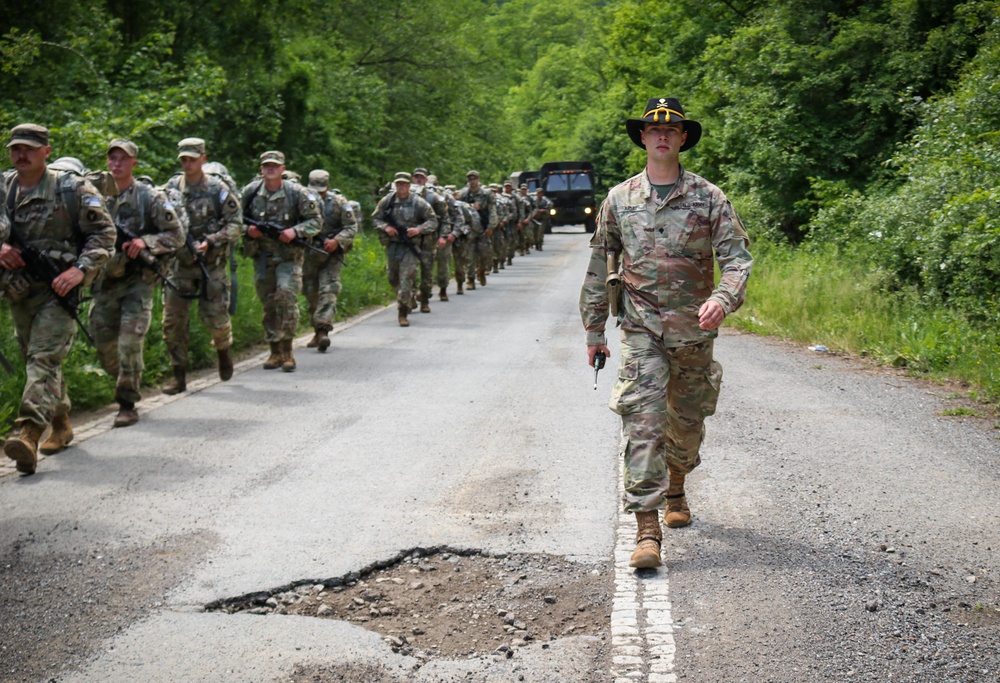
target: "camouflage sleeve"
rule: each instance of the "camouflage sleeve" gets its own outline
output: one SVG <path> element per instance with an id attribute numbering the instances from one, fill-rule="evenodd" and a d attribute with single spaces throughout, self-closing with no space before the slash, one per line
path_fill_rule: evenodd
<path id="1" fill-rule="evenodd" d="M 591 256 L 580 294 L 579 306 L 588 346 L 606 345 L 605 329 L 610 309 L 605 283 L 608 274 L 606 256 L 608 246 L 621 243 L 614 236 L 618 228 L 616 217 L 606 199 L 598 213 L 597 228 L 590 242 Z"/>
<path id="2" fill-rule="evenodd" d="M 76 191 L 79 210 L 78 219 L 79 229 L 83 237 L 83 243 L 74 265 L 87 275 L 104 265 L 114 254 L 117 232 L 104 201 L 94 186 L 88 181 L 84 180 L 77 187 Z"/>
<path id="3" fill-rule="evenodd" d="M 375 230 L 384 234 L 387 224 L 381 217 L 383 213 L 385 205 L 388 200 L 388 195 L 381 198 L 377 204 L 372 214 Z"/>
<path id="4" fill-rule="evenodd" d="M 419 229 L 422 235 L 436 233 L 438 226 L 438 219 L 433 208 L 426 201 L 421 198 L 417 197 L 417 219 L 423 218 L 422 222 L 415 226 Z"/>
<path id="5" fill-rule="evenodd" d="M 467 228 L 465 225 L 465 220 L 459 205 L 453 200 L 447 203 L 451 228 L 450 234 L 454 236 L 456 239 L 467 232 Z"/>
<path id="6" fill-rule="evenodd" d="M 488 224 L 487 229 L 494 230 L 497 226 L 499 221 L 495 198 L 491 192 L 487 194 L 488 214 Z"/>
<path id="7" fill-rule="evenodd" d="M 324 236 L 336 238 L 341 248 L 345 250 L 349 249 L 358 230 L 358 221 L 351 207 L 346 200 L 337 199 L 329 215 L 324 219 L 323 232 Z"/>
<path id="8" fill-rule="evenodd" d="M 753 258 L 749 251 L 749 238 L 743 225 L 728 199 L 720 192 L 720 196 L 714 201 L 711 214 L 712 226 L 712 242 L 721 275 L 719 283 L 709 298 L 719 303 L 727 315 L 737 310 L 745 300 L 748 279 L 753 265 Z"/>
<path id="9" fill-rule="evenodd" d="M 447 204 L 440 195 L 436 195 L 436 199 L 434 207 L 434 211 L 436 215 L 438 223 L 438 237 L 445 237 L 453 232 Z"/>
<path id="10" fill-rule="evenodd" d="M 153 191 L 153 201 L 150 209 L 151 223 L 157 231 L 148 233 L 142 236 L 151 253 L 158 256 L 173 253 L 185 244 L 185 230 L 177 215 L 175 208 L 163 191 Z"/>
<path id="11" fill-rule="evenodd" d="M 220 204 L 220 215 L 218 219 L 219 230 L 205 236 L 205 241 L 212 247 L 235 244 L 238 242 L 243 231 L 242 209 L 240 203 L 235 196 L 222 181 L 218 181 L 219 187 L 214 190 L 219 192 Z"/>
<path id="12" fill-rule="evenodd" d="M 293 226 L 297 236 L 304 238 L 309 238 L 319 234 L 323 224 L 322 210 L 319 202 L 320 198 L 313 190 L 299 191 L 298 211 L 300 222 Z"/>

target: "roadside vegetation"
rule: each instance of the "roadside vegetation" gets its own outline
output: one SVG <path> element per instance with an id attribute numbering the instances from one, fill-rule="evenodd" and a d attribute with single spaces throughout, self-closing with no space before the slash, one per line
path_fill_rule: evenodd
<path id="1" fill-rule="evenodd" d="M 51 126 L 57 156 L 72 155 L 99 169 L 108 139 L 130 137 L 142 148 L 140 171 L 161 182 L 176 170 L 175 143 L 194 134 L 207 139 L 210 158 L 225 163 L 241 183 L 251 179 L 260 151 L 281 148 L 296 172 L 326 166 L 335 185 L 370 213 L 377 189 L 397 171 L 426 165 L 445 183 L 461 184 L 471 166 L 489 183 L 559 158 L 591 160 L 604 190 L 641 169 L 644 157 L 622 132 L 625 118 L 638 114 L 650 96 L 676 95 L 706 133 L 682 163 L 719 185 L 733 201 L 749 229 L 758 259 L 746 308 L 732 321 L 744 328 L 872 357 L 922 374 L 963 379 L 980 400 L 1000 400 L 1000 79 L 1000 3 L 996 0 L 815 0 L 680 0 L 662 4 L 633 0 L 341 0 L 266 0 L 192 5 L 175 0 L 152 4 L 98 0 L 8 1 L 0 9 L 0 129 L 29 120 Z M 96 362 L 85 348 L 75 348 L 67 371 L 76 405 L 98 400 Z M 253 290 L 241 284 L 241 346 L 260 338 Z M 0 310 L 0 348 L 11 357 L 10 322 Z M 3 411 L 20 380 L 3 379 Z M 381 270 L 373 265 L 372 300 L 380 300 Z M 156 356 L 149 361 L 151 380 L 165 369 Z M 349 280 L 344 296 L 356 296 Z"/>

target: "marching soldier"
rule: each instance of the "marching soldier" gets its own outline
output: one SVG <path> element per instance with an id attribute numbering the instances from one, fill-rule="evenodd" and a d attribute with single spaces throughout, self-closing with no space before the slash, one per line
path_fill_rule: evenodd
<path id="1" fill-rule="evenodd" d="M 425 313 L 430 313 L 429 300 L 433 292 L 433 270 L 435 262 L 436 251 L 440 242 L 451 230 L 448 208 L 441 193 L 428 184 L 428 171 L 423 168 L 415 168 L 412 175 L 411 193 L 423 198 L 432 208 L 438 222 L 438 229 L 435 233 L 424 236 L 420 240 L 420 312 Z M 441 300 L 447 301 L 446 293 Z"/>
<path id="2" fill-rule="evenodd" d="M 105 199 L 118 233 L 117 242 L 119 250 L 101 270 L 92 286 L 93 299 L 89 321 L 100 361 L 104 369 L 116 379 L 115 401 L 119 404 L 119 411 L 114 421 L 114 427 L 125 427 L 136 423 L 139 418 L 134 405 L 142 398 L 139 391 L 143 366 L 143 345 L 151 322 L 154 290 L 164 271 L 159 258 L 171 254 L 184 245 L 185 232 L 175 208 L 163 192 L 144 182 L 137 182 L 132 174 L 137 163 L 138 149 L 134 142 L 118 139 L 111 142 L 107 151 L 107 164 L 116 192 Z"/>
<path id="3" fill-rule="evenodd" d="M 285 167 L 285 155 L 279 151 L 265 151 L 260 158 L 261 179 L 251 183 L 242 191 L 247 241 L 247 254 L 255 262 L 255 290 L 263 306 L 263 328 L 272 353 L 262 366 L 266 369 L 280 368 L 287 373 L 297 369 L 291 345 L 299 323 L 298 295 L 302 288 L 302 273 L 306 240 L 318 234 L 321 228 L 321 212 L 318 194 L 282 177 Z M 268 225 L 275 228 L 274 234 L 265 234 Z"/>
<path id="4" fill-rule="evenodd" d="M 374 222 L 380 241 L 386 248 L 388 281 L 397 293 L 398 323 L 401 327 L 409 327 L 408 315 L 416 281 L 421 252 L 418 243 L 419 236 L 435 234 L 438 229 L 438 221 L 433 209 L 425 200 L 410 191 L 411 177 L 409 173 L 401 172 L 396 174 L 393 182 L 394 190 L 380 200 L 373 214 Z"/>
<path id="5" fill-rule="evenodd" d="M 535 207 L 531 218 L 532 228 L 530 232 L 532 239 L 532 243 L 535 247 L 537 251 L 542 251 L 543 242 L 545 233 L 550 220 L 550 211 L 553 206 L 552 201 L 544 196 L 544 191 L 540 186 L 536 191 Z"/>
<path id="6" fill-rule="evenodd" d="M 324 353 L 330 345 L 329 333 L 332 329 L 336 314 L 338 296 L 342 290 L 341 275 L 346 253 L 350 251 L 358 228 L 358 217 L 348 200 L 341 194 L 329 189 L 329 173 L 321 168 L 309 173 L 309 188 L 319 194 L 323 211 L 322 227 L 313 242 L 327 252 L 325 256 L 310 250 L 306 252 L 303 270 L 303 292 L 308 304 L 310 317 L 314 330 L 314 336 L 307 344 L 307 348 L 315 348 Z"/>
<path id="7" fill-rule="evenodd" d="M 73 433 L 69 418 L 70 402 L 61 368 L 78 328 L 79 287 L 89 283 L 114 252 L 115 228 L 100 195 L 91 183 L 80 175 L 48 169 L 46 164 L 51 151 L 48 128 L 34 124 L 22 124 L 12 128 L 7 146 L 15 172 L 7 189 L 4 205 L 5 218 L 0 224 L 0 268 L 4 269 L 0 282 L 8 299 L 21 354 L 26 366 L 26 381 L 12 435 L 5 443 L 4 452 L 24 475 L 35 473 L 38 449 L 47 454 L 59 452 L 72 441 Z M 51 435 L 39 446 L 39 438 L 51 423 Z"/>
<path id="8" fill-rule="evenodd" d="M 185 247 L 178 250 L 171 266 L 169 278 L 179 289 L 165 288 L 163 292 L 163 337 L 173 370 L 173 379 L 163 387 L 164 393 L 172 395 L 186 391 L 186 371 L 188 366 L 189 320 L 191 301 L 197 297 L 199 318 L 208 330 L 217 353 L 219 378 L 228 381 L 233 375 L 232 344 L 232 325 L 228 308 L 230 301 L 227 261 L 231 247 L 237 242 L 241 231 L 241 211 L 239 203 L 224 181 L 203 171 L 207 160 L 205 140 L 198 138 L 185 138 L 178 143 L 178 157 L 183 173 L 173 177 L 167 184 L 168 195 L 174 192 L 183 204 L 188 221 Z"/>
<path id="9" fill-rule="evenodd" d="M 491 191 L 481 185 L 479 172 L 471 169 L 467 174 L 467 184 L 459 193 L 459 199 L 468 204 L 477 212 L 482 232 L 475 241 L 475 273 L 470 268 L 469 289 L 475 289 L 474 277 L 478 276 L 479 282 L 482 286 L 486 285 L 487 275 L 491 269 L 493 257 L 492 242 L 492 236 L 498 224 L 498 218 L 494 195 Z"/>

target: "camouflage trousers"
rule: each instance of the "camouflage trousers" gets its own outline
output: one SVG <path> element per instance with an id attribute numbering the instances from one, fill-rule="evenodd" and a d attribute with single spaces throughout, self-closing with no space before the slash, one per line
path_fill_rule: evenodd
<path id="1" fill-rule="evenodd" d="M 141 272 L 126 278 L 100 281 L 99 286 L 95 286 L 89 316 L 89 326 L 91 334 L 94 338 L 99 359 L 105 371 L 116 378 L 115 400 L 119 403 L 137 403 L 140 399 L 141 376 L 144 367 L 143 354 L 144 341 L 151 322 L 155 284 L 144 281 Z"/>
<path id="2" fill-rule="evenodd" d="M 454 270 L 456 282 L 464 283 L 466 279 L 469 259 L 468 258 L 470 238 L 466 235 L 457 239 L 455 243 L 450 246 L 454 264 Z"/>
<path id="3" fill-rule="evenodd" d="M 544 221 L 539 222 L 531 221 L 530 223 L 531 229 L 529 235 L 529 249 L 531 246 L 542 247 L 545 234 L 546 222 Z"/>
<path id="4" fill-rule="evenodd" d="M 344 264 L 342 251 L 338 250 L 335 254 L 326 257 L 310 252 L 306 254 L 303 266 L 302 285 L 302 292 L 307 301 L 312 326 L 316 330 L 328 331 L 332 330 L 336 314 L 338 297 L 342 290 L 341 273 Z"/>
<path id="5" fill-rule="evenodd" d="M 417 282 L 419 263 L 418 258 L 405 246 L 396 242 L 392 242 L 387 245 L 387 275 L 389 283 L 397 293 L 397 302 L 399 306 L 409 308 Z"/>
<path id="6" fill-rule="evenodd" d="M 484 233 L 479 234 L 470 234 L 468 245 L 468 259 L 470 267 L 469 278 L 474 277 L 477 272 L 491 272 L 493 258 L 492 243 L 492 238 Z"/>
<path id="7" fill-rule="evenodd" d="M 62 363 L 69 351 L 76 332 L 76 324 L 68 313 L 61 308 L 47 286 L 33 283 L 24 299 L 9 304 L 21 355 L 26 367 L 26 381 L 22 396 L 16 423 L 30 421 L 43 428 L 49 425 L 54 417 L 67 414 L 71 406 L 62 369 Z"/>
<path id="8" fill-rule="evenodd" d="M 263 307 L 262 323 L 267 343 L 293 339 L 297 331 L 300 316 L 298 298 L 303 285 L 303 266 L 304 254 L 300 250 L 289 257 L 279 257 L 262 252 L 254 259 L 255 273 L 254 281 L 255 291 Z"/>
<path id="9" fill-rule="evenodd" d="M 415 240 L 420 246 L 420 292 L 429 298 L 433 290 L 435 258 L 437 235 L 425 235 Z"/>
<path id="10" fill-rule="evenodd" d="M 185 266 L 175 261 L 170 272 L 170 278 L 181 291 L 177 292 L 169 288 L 163 289 L 163 337 L 171 364 L 176 367 L 188 367 L 189 322 L 190 310 L 193 300 L 180 295 L 193 296 L 199 293 L 202 275 L 197 265 Z M 232 325 L 228 310 L 230 283 L 226 259 L 222 259 L 215 263 L 207 265 L 210 281 L 207 286 L 207 297 L 197 298 L 199 318 L 211 334 L 213 346 L 218 350 L 228 349 L 232 344 Z"/>
<path id="11" fill-rule="evenodd" d="M 438 287 L 442 290 L 446 288 L 450 280 L 451 275 L 450 271 L 453 252 L 453 244 L 447 244 L 443 247 L 437 247 L 435 259 L 436 269 L 436 280 Z"/>
<path id="12" fill-rule="evenodd" d="M 682 347 L 665 347 L 660 339 L 647 332 L 634 332 L 623 329 L 621 335 L 621 360 L 609 407 L 622 417 L 621 451 L 624 469 L 624 508 L 626 512 L 648 511 L 663 508 L 669 483 L 668 464 L 687 474 L 700 464 L 700 448 L 705 435 L 704 418 L 714 414 L 722 379 L 722 366 L 713 359 L 713 340 Z"/>
<path id="13" fill-rule="evenodd" d="M 506 241 L 505 228 L 499 227 L 493 231 L 492 240 L 492 263 L 506 263 Z"/>

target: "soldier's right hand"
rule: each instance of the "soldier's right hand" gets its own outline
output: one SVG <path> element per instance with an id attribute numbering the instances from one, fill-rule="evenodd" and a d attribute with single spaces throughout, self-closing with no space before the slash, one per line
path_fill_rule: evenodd
<path id="1" fill-rule="evenodd" d="M 390 237 L 396 237 L 398 234 L 398 232 L 394 227 L 390 226 L 386 226 L 385 230 L 386 234 Z"/>
<path id="2" fill-rule="evenodd" d="M 0 265 L 7 270 L 13 270 L 25 266 L 20 250 L 8 244 L 5 243 L 0 246 Z"/>

